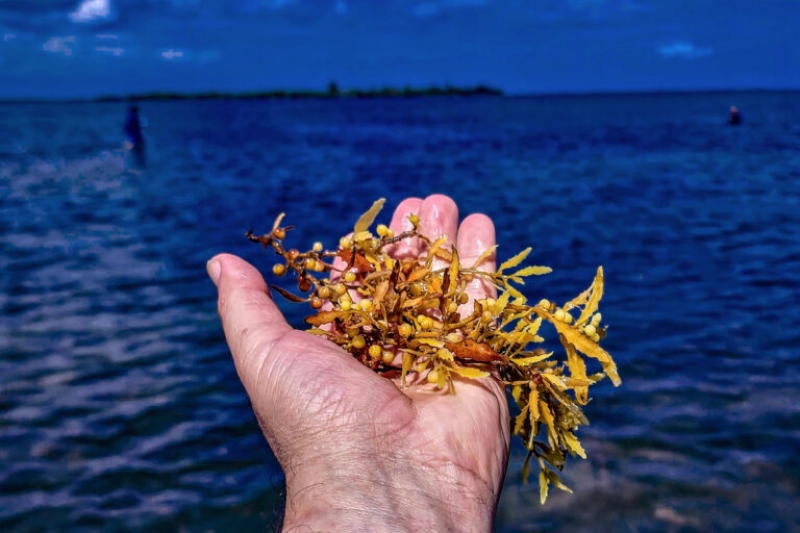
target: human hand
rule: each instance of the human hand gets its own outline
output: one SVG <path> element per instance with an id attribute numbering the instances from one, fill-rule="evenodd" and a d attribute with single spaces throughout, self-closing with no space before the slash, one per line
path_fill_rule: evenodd
<path id="1" fill-rule="evenodd" d="M 503 386 L 492 378 L 457 381 L 457 395 L 435 391 L 431 385 L 411 384 L 401 390 L 398 382 L 380 377 L 339 347 L 322 338 L 290 327 L 272 300 L 262 275 L 251 265 L 236 256 L 221 254 L 209 260 L 208 270 L 219 291 L 218 307 L 224 330 L 238 372 L 264 434 L 286 476 L 287 500 L 283 531 L 490 531 L 508 461 L 509 438 L 508 409 Z M 447 234 L 465 265 L 495 244 L 494 226 L 485 215 L 470 215 L 459 225 L 458 208 L 450 198 L 436 194 L 425 199 L 406 199 L 395 211 L 390 227 L 398 234 L 408 228 L 408 214 L 417 213 L 423 233 L 432 238 Z M 493 296 L 492 289 L 476 278 L 468 290 L 471 298 Z M 420 255 L 419 243 L 403 243 L 392 253 Z M 494 271 L 495 261 L 493 256 L 480 265 L 481 270 Z"/>

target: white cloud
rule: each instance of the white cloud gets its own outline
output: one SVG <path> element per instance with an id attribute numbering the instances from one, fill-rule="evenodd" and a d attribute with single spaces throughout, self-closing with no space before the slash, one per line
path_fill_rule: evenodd
<path id="1" fill-rule="evenodd" d="M 67 36 L 65 37 L 52 37 L 42 45 L 43 50 L 53 53 L 60 54 L 71 57 L 76 41 L 74 36 Z"/>
<path id="2" fill-rule="evenodd" d="M 121 56 L 124 52 L 124 49 L 120 47 L 111 47 L 101 46 L 95 48 L 96 51 L 113 55 L 117 57 Z"/>
<path id="3" fill-rule="evenodd" d="M 183 58 L 184 52 L 179 50 L 169 49 L 161 52 L 160 56 L 167 60 L 171 60 Z"/>
<path id="4" fill-rule="evenodd" d="M 83 0 L 76 10 L 68 15 L 73 22 L 81 23 L 90 22 L 97 19 L 105 19 L 109 17 L 111 13 L 111 9 L 110 0 Z"/>
<path id="5" fill-rule="evenodd" d="M 221 60 L 223 56 L 220 50 L 216 49 L 194 50 L 173 49 L 173 48 L 161 50 L 157 55 L 164 60 L 169 61 L 177 61 L 196 64 L 207 64 L 216 62 Z"/>
<path id="6" fill-rule="evenodd" d="M 698 47 L 691 43 L 681 41 L 662 46 L 657 49 L 660 56 L 667 58 L 684 58 L 691 59 L 713 55 L 713 49 L 709 48 L 704 48 Z"/>

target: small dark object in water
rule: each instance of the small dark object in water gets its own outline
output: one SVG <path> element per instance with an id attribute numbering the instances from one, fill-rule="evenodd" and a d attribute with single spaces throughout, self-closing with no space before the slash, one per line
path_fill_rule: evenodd
<path id="1" fill-rule="evenodd" d="M 741 124 L 742 120 L 740 112 L 736 106 L 731 106 L 730 111 L 728 122 L 731 125 L 737 125 Z"/>

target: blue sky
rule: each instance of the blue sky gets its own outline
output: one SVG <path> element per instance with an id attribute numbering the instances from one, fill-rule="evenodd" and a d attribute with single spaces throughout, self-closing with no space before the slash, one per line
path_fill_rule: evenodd
<path id="1" fill-rule="evenodd" d="M 529 93 L 691 89 L 800 88 L 800 0 L 234 0 L 0 0 L 0 97 L 84 97 L 157 91 L 238 91 L 284 89 L 323 89 L 334 79 L 342 88 L 490 84 L 512 94 Z"/>

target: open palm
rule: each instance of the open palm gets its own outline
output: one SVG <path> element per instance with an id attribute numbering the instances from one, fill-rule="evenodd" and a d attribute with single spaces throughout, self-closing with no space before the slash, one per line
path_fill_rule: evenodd
<path id="1" fill-rule="evenodd" d="M 219 288 L 219 312 L 236 367 L 263 431 L 286 475 L 287 495 L 285 530 L 303 526 L 317 530 L 373 531 L 490 531 L 507 463 L 509 435 L 508 410 L 503 387 L 492 378 L 456 382 L 457 395 L 447 394 L 422 384 L 411 384 L 401 390 L 399 383 L 378 376 L 340 348 L 324 339 L 290 328 L 270 297 L 265 281 L 254 267 L 234 256 L 222 254 L 209 261 L 209 272 Z M 495 244 L 494 227 L 485 215 L 468 216 L 459 227 L 457 206 L 448 197 L 436 195 L 423 200 L 407 199 L 397 207 L 390 227 L 399 233 L 407 228 L 409 213 L 417 213 L 423 233 L 432 238 L 448 235 L 466 265 Z M 489 296 L 492 290 L 476 279 L 468 289 L 471 298 Z M 418 243 L 402 241 L 393 254 L 419 256 Z M 485 270 L 495 269 L 492 257 L 480 266 Z"/>

